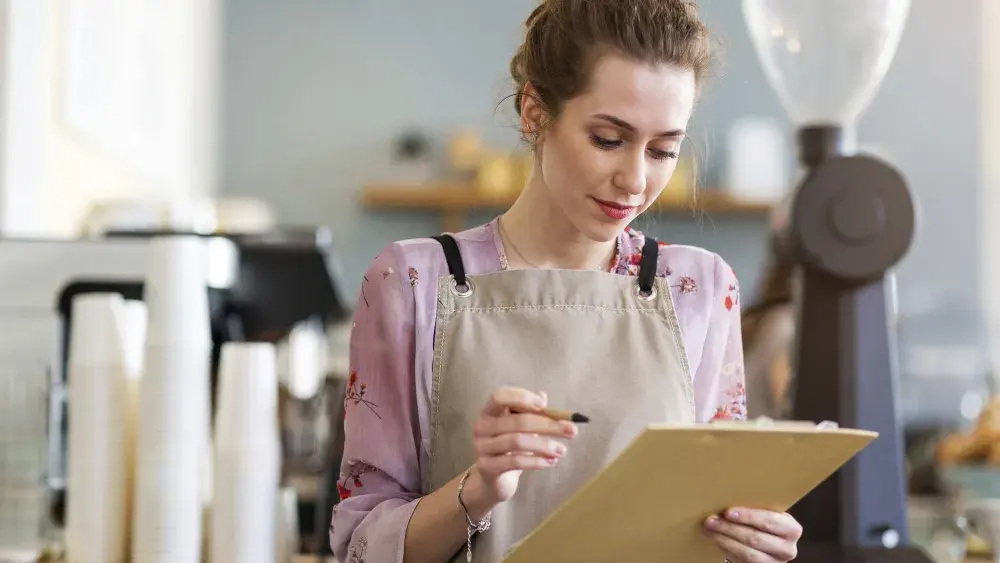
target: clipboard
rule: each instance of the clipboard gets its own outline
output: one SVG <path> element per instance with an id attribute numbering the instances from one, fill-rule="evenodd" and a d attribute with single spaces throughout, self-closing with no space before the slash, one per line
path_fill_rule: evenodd
<path id="1" fill-rule="evenodd" d="M 704 519 L 736 505 L 785 512 L 878 437 L 877 432 L 826 427 L 824 423 L 750 422 L 685 426 L 650 425 L 604 469 L 547 518 L 538 527 L 508 551 L 502 563 L 604 563 L 608 561 L 653 562 L 657 561 L 702 562 L 723 561 L 723 553 L 702 532 Z"/>

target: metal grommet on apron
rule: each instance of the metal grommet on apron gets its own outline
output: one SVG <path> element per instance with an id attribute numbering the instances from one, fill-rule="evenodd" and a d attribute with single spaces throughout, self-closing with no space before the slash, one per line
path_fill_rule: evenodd
<path id="1" fill-rule="evenodd" d="M 459 249 L 454 238 L 449 235 L 440 235 L 433 238 L 439 242 L 444 249 L 449 271 L 453 278 L 454 282 L 451 288 L 453 294 L 459 297 L 469 297 L 472 293 L 472 283 L 467 278 Z"/>
<path id="2" fill-rule="evenodd" d="M 554 468 L 522 473 L 516 496 L 493 510 L 490 530 L 474 537 L 473 561 L 493 563 L 617 456 L 647 424 L 655 423 L 694 423 L 695 415 L 691 375 L 671 294 L 665 280 L 656 276 L 659 248 L 655 239 L 645 239 L 638 277 L 597 271 L 515 270 L 468 276 L 457 241 L 449 235 L 434 237 L 442 246 L 450 274 L 438 280 L 434 349 L 429 458 L 423 473 L 424 493 L 433 492 L 469 468 L 476 460 L 471 430 L 491 392 L 507 385 L 547 393 L 550 405 L 581 412 L 591 419 L 568 444 L 568 452 Z M 455 561 L 464 560 L 464 552 L 456 554 Z"/>

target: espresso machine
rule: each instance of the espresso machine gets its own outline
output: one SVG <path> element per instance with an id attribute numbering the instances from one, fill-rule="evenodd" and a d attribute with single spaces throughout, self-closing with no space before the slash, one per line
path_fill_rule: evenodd
<path id="1" fill-rule="evenodd" d="M 0 257 L 6 268 L 0 279 L 0 333 L 6 335 L 0 344 L 0 357 L 7 361 L 47 366 L 49 405 L 46 484 L 51 494 L 51 517 L 58 526 L 62 524 L 66 496 L 65 475 L 67 424 L 65 388 L 69 334 L 73 297 L 89 292 L 118 292 L 127 299 L 142 300 L 150 237 L 192 233 L 129 230 L 104 232 L 97 236 L 71 240 L 34 240 L 0 239 Z M 326 327 L 347 324 L 352 313 L 341 293 L 340 268 L 325 229 L 308 230 L 274 230 L 261 234 L 203 234 L 208 262 L 208 285 L 212 340 L 212 386 L 214 398 L 220 347 L 227 341 L 276 341 L 300 322 L 310 320 Z"/>
<path id="2" fill-rule="evenodd" d="M 910 249 L 916 228 L 916 204 L 902 174 L 885 160 L 858 153 L 854 147 L 854 125 L 864 108 L 870 103 L 892 60 L 909 11 L 910 0 L 743 0 L 742 7 L 752 40 L 768 78 L 797 127 L 799 157 L 804 173 L 791 198 L 788 224 L 773 235 L 777 256 L 795 270 L 798 291 L 795 297 L 797 339 L 794 351 L 795 384 L 792 415 L 795 420 L 834 421 L 842 426 L 877 431 L 880 435 L 872 444 L 790 510 L 805 528 L 797 562 L 931 562 L 931 558 L 910 543 L 907 522 L 907 499 L 896 345 L 890 325 L 891 270 Z"/>

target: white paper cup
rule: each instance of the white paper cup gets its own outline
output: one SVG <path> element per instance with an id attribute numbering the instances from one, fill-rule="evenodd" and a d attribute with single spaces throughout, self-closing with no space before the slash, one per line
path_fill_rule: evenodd
<path id="1" fill-rule="evenodd" d="M 180 563 L 199 560 L 202 545 L 202 509 L 204 500 L 208 425 L 209 370 L 210 350 L 179 346 L 166 347 L 147 345 L 139 405 L 139 436 L 137 444 L 136 481 L 132 551 L 134 563 Z"/>
<path id="2" fill-rule="evenodd" d="M 74 298 L 68 367 L 69 423 L 68 441 L 67 508 L 66 542 L 68 563 L 122 563 L 127 553 L 128 484 L 128 435 L 126 415 L 128 409 L 125 352 L 121 323 L 125 301 L 117 294 L 88 294 Z"/>
<path id="3" fill-rule="evenodd" d="M 191 236 L 167 236 L 152 239 L 150 243 L 150 261 L 144 288 L 144 299 L 148 313 L 147 344 L 155 346 L 174 346 L 211 347 L 211 332 L 208 303 L 207 272 L 207 247 L 203 238 Z"/>
<path id="4" fill-rule="evenodd" d="M 141 376 L 148 321 L 148 312 L 145 302 L 134 300 L 126 300 L 123 307 L 122 328 L 124 337 L 125 353 L 127 368 L 127 377 L 132 378 L 137 378 Z"/>
<path id="5" fill-rule="evenodd" d="M 280 478 L 280 444 L 275 440 L 269 445 L 257 444 L 250 448 L 240 449 L 217 448 L 215 464 L 216 486 L 212 505 L 210 563 L 274 563 L 277 557 L 278 493 Z"/>
<path id="6" fill-rule="evenodd" d="M 235 561 L 251 563 L 273 563 L 277 555 L 277 515 L 281 454 L 277 415 L 277 395 L 278 389 L 275 346 L 267 343 L 226 343 L 221 350 L 219 390 L 214 438 L 215 461 L 210 553 L 212 563 Z"/>
<path id="7" fill-rule="evenodd" d="M 88 366 L 111 365 L 121 365 L 125 357 L 125 347 L 123 339 L 122 318 L 124 307 L 124 300 L 119 293 L 90 293 L 79 295 L 73 299 L 68 356 L 69 363 Z"/>
<path id="8" fill-rule="evenodd" d="M 221 349 L 219 386 L 215 430 L 216 450 L 248 447 L 252 444 L 273 442 L 278 436 L 277 405 L 278 385 L 276 370 L 276 355 L 274 345 L 267 343 L 225 343 Z"/>

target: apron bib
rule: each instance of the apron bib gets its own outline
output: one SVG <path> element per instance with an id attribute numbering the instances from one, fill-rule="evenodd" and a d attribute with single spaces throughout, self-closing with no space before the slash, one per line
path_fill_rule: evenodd
<path id="1" fill-rule="evenodd" d="M 655 277 L 658 248 L 655 240 L 647 237 L 638 278 L 597 271 L 555 270 L 516 270 L 466 277 L 457 243 L 447 234 L 435 238 L 443 246 L 451 275 L 438 280 L 429 459 L 423 482 L 425 493 L 435 491 L 474 464 L 473 427 L 487 398 L 498 387 L 511 386 L 547 392 L 550 406 L 577 411 L 589 417 L 556 467 L 522 473 L 515 497 L 493 509 L 490 529 L 474 538 L 473 562 L 494 563 L 612 460 L 650 423 L 695 423 L 695 413 L 691 375 L 671 295 L 665 279 Z M 463 548 L 453 561 L 465 561 Z"/>

